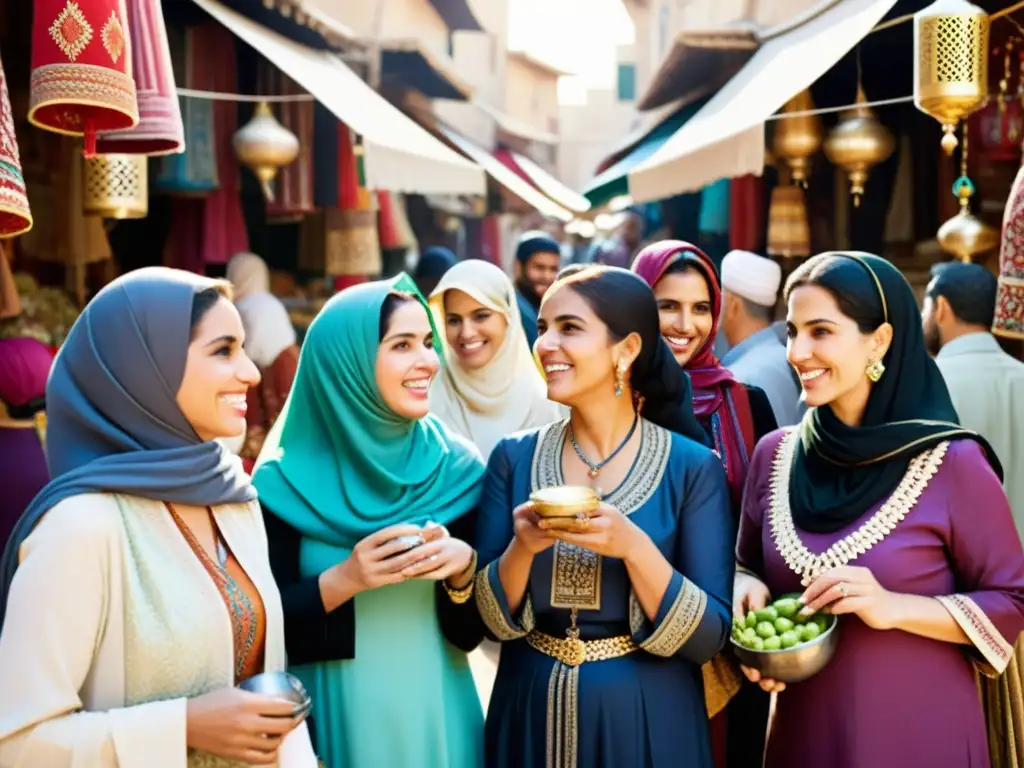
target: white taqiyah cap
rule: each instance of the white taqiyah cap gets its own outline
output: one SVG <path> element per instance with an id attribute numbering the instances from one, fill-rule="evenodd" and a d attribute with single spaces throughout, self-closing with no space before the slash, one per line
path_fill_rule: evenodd
<path id="1" fill-rule="evenodd" d="M 781 267 L 773 260 L 748 251 L 733 250 L 723 258 L 721 270 L 721 281 L 723 289 L 761 306 L 772 307 L 776 304 L 782 277 Z"/>

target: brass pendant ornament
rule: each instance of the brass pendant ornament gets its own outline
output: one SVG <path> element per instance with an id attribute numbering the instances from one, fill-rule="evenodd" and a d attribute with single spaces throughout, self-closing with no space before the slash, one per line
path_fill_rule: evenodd
<path id="1" fill-rule="evenodd" d="M 819 117 L 814 114 L 805 114 L 816 109 L 809 90 L 805 89 L 792 98 L 783 108 L 780 119 L 776 120 L 772 144 L 772 153 L 775 159 L 783 161 L 789 166 L 792 183 L 806 188 L 811 159 L 821 147 L 823 138 L 823 130 Z"/>
<path id="2" fill-rule="evenodd" d="M 262 100 L 257 105 L 251 120 L 236 132 L 232 139 L 232 143 L 237 159 L 252 170 L 258 179 L 266 199 L 275 200 L 271 183 L 276 177 L 278 170 L 294 161 L 298 156 L 300 147 L 298 138 L 276 120 L 268 103 Z"/>
<path id="3" fill-rule="evenodd" d="M 968 175 L 967 159 L 969 146 L 967 122 L 964 126 L 961 154 L 961 176 L 954 182 L 953 193 L 961 205 L 958 213 L 941 225 L 936 236 L 941 249 L 970 264 L 975 257 L 995 249 L 999 244 L 1000 234 L 998 230 L 988 225 L 972 213 L 969 208 L 970 200 L 975 192 L 975 187 Z"/>
<path id="4" fill-rule="evenodd" d="M 944 134 L 941 144 L 947 155 L 951 155 L 958 144 L 955 134 L 957 124 L 969 115 L 984 106 L 988 99 L 989 36 L 991 20 L 983 9 L 964 0 L 938 0 L 914 15 L 914 99 L 917 108 L 941 123 Z"/>
<path id="5" fill-rule="evenodd" d="M 863 88 L 859 86 L 856 103 L 853 108 L 843 113 L 840 121 L 830 133 L 824 144 L 824 151 L 829 161 L 845 170 L 849 176 L 851 193 L 855 207 L 859 206 L 861 197 L 864 193 L 864 185 L 872 168 L 888 159 L 895 149 L 895 139 L 892 133 L 876 118 L 867 101 Z"/>

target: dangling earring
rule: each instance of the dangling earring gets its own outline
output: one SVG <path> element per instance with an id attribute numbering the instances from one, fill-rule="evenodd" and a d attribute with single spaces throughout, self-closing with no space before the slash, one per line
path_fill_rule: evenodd
<path id="1" fill-rule="evenodd" d="M 615 397 L 620 397 L 624 394 L 625 376 L 626 369 L 623 364 L 619 364 L 616 375 Z"/>
<path id="2" fill-rule="evenodd" d="M 866 374 L 871 382 L 876 383 L 881 379 L 886 369 L 881 360 L 876 360 L 869 364 L 866 369 Z"/>

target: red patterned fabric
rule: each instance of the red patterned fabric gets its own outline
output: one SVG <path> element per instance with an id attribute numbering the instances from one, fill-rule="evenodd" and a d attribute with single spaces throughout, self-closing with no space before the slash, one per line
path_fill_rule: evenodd
<path id="1" fill-rule="evenodd" d="M 402 242 L 393 199 L 390 193 L 385 190 L 376 192 L 378 204 L 378 230 L 381 249 L 397 249 L 405 246 Z"/>
<path id="2" fill-rule="evenodd" d="M 347 126 L 338 122 L 338 166 L 339 170 L 338 189 L 338 201 L 337 208 L 344 210 L 349 209 L 359 209 L 363 207 L 360 203 L 360 191 L 358 162 L 353 141 L 353 137 Z"/>
<path id="3" fill-rule="evenodd" d="M 26 193 L 13 117 L 5 74 L 0 60 L 0 238 L 21 234 L 31 228 L 33 222 Z M 1 251 L 0 259 L 7 259 Z"/>
<path id="4" fill-rule="evenodd" d="M 96 132 L 133 128 L 139 121 L 136 87 L 132 74 L 132 48 L 127 22 L 124 0 L 34 0 L 31 63 L 29 120 L 38 127 L 59 133 L 85 136 L 87 156 L 95 153 Z"/>
<path id="5" fill-rule="evenodd" d="M 132 74 L 135 80 L 140 121 L 137 126 L 122 132 L 106 134 L 97 139 L 97 151 L 102 154 L 114 153 L 156 155 L 179 153 L 185 149 L 184 132 L 161 3 L 161 0 L 127 0 L 127 14 L 132 44 Z"/>
<path id="6" fill-rule="evenodd" d="M 1002 240 L 1000 252 L 1000 273 L 995 316 L 992 330 L 995 334 L 1009 338 L 1024 339 L 1024 166 L 1018 172 L 1004 210 Z"/>

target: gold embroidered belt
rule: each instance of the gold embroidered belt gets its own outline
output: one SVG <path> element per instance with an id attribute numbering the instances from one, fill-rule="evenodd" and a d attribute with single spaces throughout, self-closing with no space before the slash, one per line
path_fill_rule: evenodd
<path id="1" fill-rule="evenodd" d="M 569 666 L 576 667 L 585 662 L 608 660 L 625 656 L 638 649 L 628 634 L 599 640 L 584 641 L 572 636 L 560 638 L 535 630 L 526 635 L 527 642 L 535 649 Z"/>

